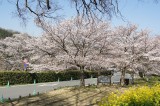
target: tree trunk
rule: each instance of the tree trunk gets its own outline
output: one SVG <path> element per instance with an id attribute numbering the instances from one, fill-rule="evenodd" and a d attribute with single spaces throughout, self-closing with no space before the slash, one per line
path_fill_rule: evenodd
<path id="1" fill-rule="evenodd" d="M 99 81 L 98 77 L 100 76 L 100 71 L 98 71 L 97 80 L 97 85 L 99 85 Z"/>
<path id="2" fill-rule="evenodd" d="M 84 72 L 84 67 L 81 67 L 80 69 L 81 73 L 80 82 L 80 86 L 85 86 L 85 85 Z"/>
<path id="3" fill-rule="evenodd" d="M 132 84 L 134 84 L 134 73 L 131 73 L 132 80 Z"/>
<path id="4" fill-rule="evenodd" d="M 112 85 L 112 76 L 114 75 L 114 71 L 112 70 L 110 74 L 110 85 Z"/>
<path id="5" fill-rule="evenodd" d="M 112 85 L 112 75 L 109 75 L 110 81 L 110 85 Z"/>
<path id="6" fill-rule="evenodd" d="M 121 71 L 121 75 L 120 84 L 122 86 L 124 86 L 125 82 L 125 69 L 127 68 L 123 68 Z"/>

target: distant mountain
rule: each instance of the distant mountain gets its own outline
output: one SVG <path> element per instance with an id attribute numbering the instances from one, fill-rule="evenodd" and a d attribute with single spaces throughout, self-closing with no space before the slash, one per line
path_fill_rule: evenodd
<path id="1" fill-rule="evenodd" d="M 14 33 L 15 34 L 19 34 L 20 32 L 9 30 L 2 28 L 0 28 L 0 39 L 3 39 L 7 37 L 12 37 Z"/>

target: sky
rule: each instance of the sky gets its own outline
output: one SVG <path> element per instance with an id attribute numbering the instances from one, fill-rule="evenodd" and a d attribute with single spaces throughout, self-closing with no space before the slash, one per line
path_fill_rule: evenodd
<path id="1" fill-rule="evenodd" d="M 119 9 L 124 18 L 124 20 L 122 20 L 122 17 L 118 16 L 119 17 L 114 16 L 111 20 L 109 20 L 112 26 L 126 25 L 129 23 L 135 24 L 139 26 L 140 29 L 149 29 L 152 33 L 154 35 L 160 35 L 160 2 L 158 3 L 156 3 L 151 0 L 140 0 L 142 1 L 136 0 L 118 0 L 120 1 L 119 5 Z M 42 30 L 35 25 L 32 19 L 28 21 L 26 26 L 22 25 L 21 21 L 16 17 L 13 13 L 16 9 L 15 5 L 8 3 L 7 0 L 0 0 L 0 14 L 1 12 L 0 21 L 0 27 L 2 28 L 9 29 L 17 31 L 24 33 L 27 33 L 32 36 L 36 36 L 37 37 L 42 35 Z M 67 0 L 59 0 L 59 4 L 63 7 L 63 11 L 59 12 L 66 18 L 70 18 L 76 15 L 75 11 L 74 6 L 73 6 L 68 3 Z"/>

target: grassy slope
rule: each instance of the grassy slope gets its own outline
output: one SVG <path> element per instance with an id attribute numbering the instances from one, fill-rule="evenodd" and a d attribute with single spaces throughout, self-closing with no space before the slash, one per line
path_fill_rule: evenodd
<path id="1" fill-rule="evenodd" d="M 15 101 L 11 103 L 3 104 L 7 106 L 11 105 L 12 106 L 14 104 L 16 106 L 25 106 L 23 105 L 32 106 L 45 106 L 43 105 L 52 106 L 97 106 L 99 101 L 101 100 L 101 98 L 118 89 L 121 90 L 123 90 L 127 88 L 113 87 L 115 86 L 109 87 L 105 86 L 101 87 L 95 87 L 91 86 L 93 87 L 80 88 L 72 87 L 63 88 L 56 90 L 43 94 L 39 95 L 40 96 L 28 97 L 24 98 L 20 100 Z"/>

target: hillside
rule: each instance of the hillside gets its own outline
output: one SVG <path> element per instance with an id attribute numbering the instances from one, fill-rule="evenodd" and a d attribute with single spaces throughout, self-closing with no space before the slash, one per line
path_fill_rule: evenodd
<path id="1" fill-rule="evenodd" d="M 7 37 L 10 37 L 14 34 L 18 34 L 19 32 L 5 29 L 4 28 L 0 28 L 0 39 L 3 39 Z"/>

